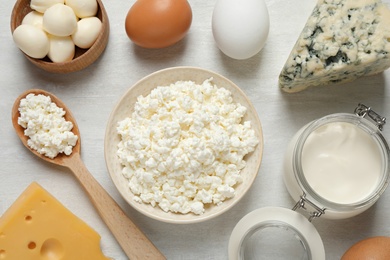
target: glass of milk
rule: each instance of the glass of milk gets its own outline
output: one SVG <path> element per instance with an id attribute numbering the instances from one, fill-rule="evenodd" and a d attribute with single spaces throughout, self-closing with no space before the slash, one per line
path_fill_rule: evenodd
<path id="1" fill-rule="evenodd" d="M 354 114 L 342 113 L 329 115 L 309 123 L 297 132 L 288 146 L 284 164 L 284 180 L 287 188 L 292 197 L 298 202 L 295 208 L 309 206 L 311 213 L 311 217 L 317 217 L 323 215 L 324 218 L 334 219 L 347 218 L 357 215 L 366 210 L 377 201 L 388 185 L 389 179 L 389 147 L 380 130 L 386 120 L 364 105 L 359 105 Z M 375 119 L 374 123 L 369 118 Z"/>

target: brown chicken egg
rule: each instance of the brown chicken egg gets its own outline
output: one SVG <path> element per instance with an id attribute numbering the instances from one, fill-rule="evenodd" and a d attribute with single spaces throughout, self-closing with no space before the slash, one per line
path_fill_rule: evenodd
<path id="1" fill-rule="evenodd" d="M 183 39 L 189 29 L 192 22 L 192 10 L 187 0 L 137 0 L 130 9 L 126 17 L 125 24 L 126 33 L 133 42 L 138 45 L 145 48 L 163 48 L 171 45 Z"/>
<path id="2" fill-rule="evenodd" d="M 380 236 L 372 237 L 358 242 L 349 248 L 342 257 L 341 260 L 390 260 L 390 237 Z"/>

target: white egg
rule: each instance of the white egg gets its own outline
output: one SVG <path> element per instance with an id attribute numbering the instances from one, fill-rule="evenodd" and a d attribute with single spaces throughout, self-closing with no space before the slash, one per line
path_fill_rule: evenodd
<path id="1" fill-rule="evenodd" d="M 75 52 L 75 46 L 70 36 L 61 37 L 57 36 L 49 35 L 50 47 L 48 54 L 48 56 L 51 61 L 56 63 L 61 62 L 71 61 L 73 59 Z"/>
<path id="2" fill-rule="evenodd" d="M 267 7 L 263 0 L 218 0 L 214 8 L 212 16 L 212 30 L 215 41 L 219 49 L 228 56 L 235 59 L 247 59 L 257 54 L 264 46 L 268 37 L 269 29 L 269 16 Z"/>
<path id="3" fill-rule="evenodd" d="M 71 7 L 79 18 L 91 17 L 96 15 L 98 9 L 98 5 L 96 0 L 82 0 L 84 1 L 76 0 L 65 0 L 65 4 Z"/>
<path id="4" fill-rule="evenodd" d="M 77 29 L 75 32 L 72 36 L 73 41 L 76 46 L 83 49 L 90 48 L 96 40 L 102 28 L 102 24 L 99 18 L 95 17 L 87 17 L 89 18 L 84 18 L 78 21 Z"/>
<path id="5" fill-rule="evenodd" d="M 43 26 L 44 30 L 53 35 L 58 36 L 68 36 L 74 33 L 77 27 L 77 18 L 72 8 L 63 4 L 55 4 L 46 10 L 43 16 Z"/>
<path id="6" fill-rule="evenodd" d="M 44 27 L 42 27 L 43 21 L 43 14 L 36 11 L 31 11 L 23 18 L 22 23 L 23 24 L 28 24 L 36 26 L 41 29 Z"/>
<path id="7" fill-rule="evenodd" d="M 54 5 L 59 3 L 63 4 L 64 2 L 64 0 L 31 0 L 30 5 L 30 6 L 32 9 L 41 13 L 43 13 L 50 7 Z"/>
<path id="8" fill-rule="evenodd" d="M 13 39 L 16 44 L 24 53 L 33 58 L 41 59 L 45 57 L 49 51 L 50 46 L 48 37 L 46 33 L 41 29 L 33 25 L 27 24 L 22 24 L 15 29 L 13 33 Z"/>

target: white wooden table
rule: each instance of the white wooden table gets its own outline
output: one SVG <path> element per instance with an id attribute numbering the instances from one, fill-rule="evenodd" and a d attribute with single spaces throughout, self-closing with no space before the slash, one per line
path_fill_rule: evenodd
<path id="1" fill-rule="evenodd" d="M 313 88 L 297 94 L 285 94 L 278 89 L 278 75 L 296 39 L 315 4 L 315 0 L 265 0 L 269 10 L 271 26 L 268 40 L 263 50 L 253 58 L 242 61 L 230 59 L 219 51 L 214 41 L 211 30 L 211 18 L 215 0 L 189 0 L 193 11 L 193 22 L 187 37 L 176 45 L 161 50 L 145 50 L 132 44 L 125 33 L 124 20 L 128 10 L 135 1 L 104 1 L 110 21 L 111 29 L 108 47 L 99 60 L 87 69 L 67 75 L 54 75 L 38 69 L 28 62 L 13 43 L 9 23 L 14 1 L 2 0 L 0 10 L 0 86 L 1 90 L 0 103 L 0 215 L 4 212 L 32 181 L 37 181 L 74 213 L 95 229 L 102 236 L 101 247 L 106 255 L 118 260 L 126 258 L 121 249 L 90 203 L 84 192 L 70 172 L 63 168 L 54 166 L 39 159 L 24 148 L 13 130 L 11 119 L 11 108 L 16 97 L 26 89 L 39 88 L 52 92 L 59 97 L 70 107 L 78 122 L 82 140 L 82 157 L 87 167 L 94 176 L 162 252 L 170 259 L 227 259 L 228 241 L 235 224 L 245 215 L 255 209 L 266 206 L 278 206 L 290 208 L 296 203 L 290 198 L 282 180 L 282 159 L 289 140 L 300 127 L 312 120 L 335 112 L 352 112 L 359 102 L 365 103 L 384 116 L 390 117 L 390 70 L 376 76 L 364 78 L 346 85 Z M 129 87 L 144 76 L 161 69 L 175 66 L 194 66 L 212 70 L 227 77 L 240 86 L 253 102 L 262 123 L 264 136 L 264 152 L 263 161 L 256 181 L 246 196 L 231 210 L 216 218 L 203 223 L 178 226 L 159 222 L 142 215 L 126 204 L 115 188 L 108 174 L 105 163 L 103 142 L 107 120 L 115 104 Z M 334 221 L 322 219 L 315 220 L 314 224 L 322 237 L 328 259 L 338 259 L 354 242 L 371 236 L 390 235 L 389 217 L 390 213 L 390 191 L 387 191 L 370 211 L 350 219 Z M 386 126 L 383 132 L 385 137 L 390 139 L 390 126 Z"/>

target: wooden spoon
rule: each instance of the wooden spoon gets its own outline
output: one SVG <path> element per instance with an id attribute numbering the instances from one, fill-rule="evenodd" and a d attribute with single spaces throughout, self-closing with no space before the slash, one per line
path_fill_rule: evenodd
<path id="1" fill-rule="evenodd" d="M 44 160 L 57 165 L 63 166 L 71 170 L 84 188 L 93 204 L 102 218 L 105 222 L 121 246 L 127 256 L 131 259 L 166 259 L 163 255 L 132 221 L 129 219 L 118 205 L 95 179 L 87 169 L 81 159 L 80 153 L 81 141 L 79 130 L 76 121 L 70 111 L 62 101 L 52 94 L 43 90 L 33 89 L 25 92 L 18 97 L 15 102 L 12 109 L 12 122 L 17 134 L 25 146 L 34 154 Z M 68 156 L 62 153 L 51 159 L 30 148 L 27 144 L 28 136 L 24 136 L 24 128 L 18 124 L 18 118 L 20 114 L 18 110 L 21 100 L 31 93 L 36 95 L 41 94 L 51 97 L 51 100 L 66 111 L 65 120 L 70 121 L 74 124 L 72 131 L 79 138 L 76 145 L 73 148 L 72 154 Z"/>

